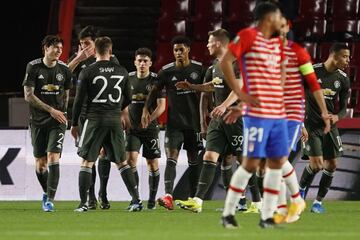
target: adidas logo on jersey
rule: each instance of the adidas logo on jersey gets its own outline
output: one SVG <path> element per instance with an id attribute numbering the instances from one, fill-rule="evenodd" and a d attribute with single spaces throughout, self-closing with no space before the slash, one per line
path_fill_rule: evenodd
<path id="1" fill-rule="evenodd" d="M 319 77 L 318 79 L 318 83 L 322 83 L 322 81 Z"/>
<path id="2" fill-rule="evenodd" d="M 44 76 L 42 74 L 38 76 L 38 79 L 44 79 Z"/>
<path id="3" fill-rule="evenodd" d="M 177 81 L 178 80 L 174 75 L 173 78 L 172 77 L 171 81 Z"/>
<path id="4" fill-rule="evenodd" d="M 159 154 L 160 153 L 157 149 L 156 151 L 155 149 L 154 154 Z"/>

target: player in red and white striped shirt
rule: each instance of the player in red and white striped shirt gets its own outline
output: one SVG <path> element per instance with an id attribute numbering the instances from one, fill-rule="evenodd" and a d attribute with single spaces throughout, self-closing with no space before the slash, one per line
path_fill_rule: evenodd
<path id="1" fill-rule="evenodd" d="M 282 42 L 280 38 L 271 37 L 280 30 L 281 22 L 281 13 L 277 5 L 270 2 L 263 2 L 256 7 L 255 13 L 258 24 L 256 28 L 247 28 L 239 32 L 229 47 L 228 51 L 220 62 L 225 78 L 230 86 L 241 100 L 245 102 L 243 110 L 244 130 L 244 147 L 242 164 L 233 175 L 225 202 L 225 207 L 223 212 L 222 221 L 225 228 L 233 228 L 238 226 L 234 217 L 236 204 L 244 191 L 250 177 L 257 169 L 261 158 L 267 158 L 268 169 L 265 174 L 264 183 L 264 196 L 260 224 L 262 228 L 274 227 L 275 223 L 273 217 L 276 208 L 282 175 L 282 165 L 287 160 L 288 152 L 287 142 L 288 138 L 286 116 L 284 104 L 284 93 L 282 77 L 283 61 Z M 242 92 L 236 80 L 231 65 L 236 58 L 243 75 L 244 87 Z"/>
<path id="2" fill-rule="evenodd" d="M 324 117 L 326 126 L 325 131 L 328 131 L 330 127 L 329 119 L 326 118 L 327 114 L 327 110 L 322 91 L 311 63 L 311 58 L 306 49 L 294 42 L 287 40 L 286 36 L 289 31 L 289 26 L 285 17 L 282 17 L 280 35 L 284 43 L 285 65 L 286 79 L 284 83 L 284 101 L 287 118 L 288 134 L 288 145 L 290 151 L 295 150 L 304 116 L 304 88 L 302 78 L 303 76 L 306 83 L 311 90 Z M 296 199 L 300 198 L 298 181 L 293 167 L 288 160 L 282 165 L 284 182 L 282 184 L 278 204 L 278 214 L 275 220 L 278 222 L 295 222 L 299 217 L 299 213 L 305 206 L 296 207 Z M 290 192 L 293 203 L 290 206 L 289 211 L 287 214 L 286 195 L 286 191 L 285 182 Z"/>

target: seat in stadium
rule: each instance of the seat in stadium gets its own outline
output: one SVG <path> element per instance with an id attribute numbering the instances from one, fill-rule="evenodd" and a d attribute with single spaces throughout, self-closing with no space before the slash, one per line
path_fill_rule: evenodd
<path id="1" fill-rule="evenodd" d="M 201 62 L 206 66 L 210 66 L 212 63 L 213 59 L 209 54 L 209 52 L 207 48 L 207 42 L 194 42 L 191 44 L 190 57 L 192 59 Z"/>
<path id="2" fill-rule="evenodd" d="M 160 18 L 158 24 L 158 39 L 161 41 L 170 41 L 174 36 L 179 35 L 186 35 L 186 20 L 171 20 L 167 18 Z"/>
<path id="3" fill-rule="evenodd" d="M 329 31 L 330 30 L 329 34 L 335 36 L 335 39 L 352 39 L 359 35 L 359 25 L 358 27 L 359 21 L 353 20 L 337 20 L 335 19 L 330 25 Z"/>
<path id="4" fill-rule="evenodd" d="M 223 1 L 221 0 L 195 0 L 194 3 L 194 14 L 196 18 L 203 19 L 218 19 L 222 18 L 223 12 Z"/>
<path id="5" fill-rule="evenodd" d="M 229 0 L 228 3 L 228 20 L 229 22 L 234 21 L 238 22 L 241 21 L 245 21 L 254 20 L 253 11 L 255 8 L 257 0 L 245 0 L 241 1 L 237 0 Z"/>
<path id="6" fill-rule="evenodd" d="M 156 52 L 156 60 L 154 64 L 154 68 L 157 73 L 164 65 L 174 61 L 174 58 L 172 46 L 169 42 L 159 42 L 161 43 L 157 43 Z"/>
<path id="7" fill-rule="evenodd" d="M 316 20 L 310 19 L 312 20 L 302 19 L 304 20 L 299 20 L 294 22 L 294 30 L 298 39 L 298 40 L 302 41 L 307 40 L 318 40 L 325 36 L 326 28 L 327 23 L 326 20 Z"/>
<path id="8" fill-rule="evenodd" d="M 189 17 L 190 17 L 190 0 L 162 0 L 161 3 L 161 16 L 162 18 L 175 19 L 185 19 Z"/>
<path id="9" fill-rule="evenodd" d="M 311 57 L 313 62 L 316 62 L 317 60 L 317 58 L 318 54 L 317 56 L 318 51 L 317 50 L 318 44 L 315 42 L 303 42 L 302 44 L 304 48 L 308 51 Z"/>
<path id="10" fill-rule="evenodd" d="M 197 41 L 207 41 L 208 39 L 208 32 L 213 30 L 218 29 L 222 27 L 222 23 L 221 19 L 207 20 L 209 19 L 198 19 L 192 23 L 193 34 L 192 34 L 194 39 Z"/>
<path id="11" fill-rule="evenodd" d="M 334 42 L 322 42 L 318 48 L 318 56 L 320 61 L 323 62 L 328 58 L 330 49 Z"/>
<path id="12" fill-rule="evenodd" d="M 326 14 L 327 6 L 327 0 L 300 0 L 299 7 L 299 16 L 301 19 L 305 19 L 310 17 L 313 19 L 324 19 Z"/>
<path id="13" fill-rule="evenodd" d="M 360 0 L 332 0 L 331 3 L 330 12 L 331 10 L 331 17 L 334 19 L 354 19 L 359 18 L 358 13 L 359 15 Z"/>

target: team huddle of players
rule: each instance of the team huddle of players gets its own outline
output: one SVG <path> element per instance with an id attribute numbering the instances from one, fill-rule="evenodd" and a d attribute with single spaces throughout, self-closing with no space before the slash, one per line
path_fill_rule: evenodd
<path id="1" fill-rule="evenodd" d="M 154 209 L 157 204 L 172 211 L 175 204 L 186 210 L 201 213 L 204 198 L 214 179 L 217 163 L 221 161 L 221 173 L 227 193 L 221 220 L 225 228 L 239 227 L 234 217 L 236 210 L 260 213 L 260 227 L 269 228 L 285 222 L 289 223 L 297 221 L 305 208 L 305 195 L 316 173 L 323 170 L 317 196 L 311 208 L 311 212 L 324 213 L 322 202 L 331 184 L 336 165 L 336 159 L 342 151 L 341 140 L 335 123 L 345 115 L 350 81 L 343 71 L 349 63 L 350 52 L 347 45 L 335 42 L 330 51 L 329 58 L 323 63 L 312 65 L 310 56 L 304 48 L 286 38 L 290 27 L 276 4 L 265 2 L 258 4 L 254 12 L 258 25 L 241 30 L 231 42 L 229 32 L 224 29 L 210 31 L 207 47 L 215 62 L 207 69 L 200 63 L 189 59 L 190 41 L 184 36 L 173 37 L 172 44 L 175 61 L 162 67 L 158 74 L 150 72 L 152 53 L 148 48 L 139 48 L 135 53 L 136 72 L 128 72 L 112 54 L 112 40 L 108 37 L 99 37 L 92 26 L 85 27 L 79 34 L 80 45 L 77 53 L 65 64 L 58 60 L 62 52 L 62 40 L 57 36 L 50 35 L 45 37 L 42 44 L 44 56 L 28 63 L 23 84 L 25 98 L 30 104 L 30 126 L 33 151 L 36 162 L 36 174 L 43 189 L 42 209 L 47 212 L 54 211 L 54 199 L 59 179 L 59 163 L 66 126 L 70 89 L 77 89 L 72 111 L 71 133 L 75 140 L 82 161 L 79 176 L 79 192 L 81 201 L 75 211 L 80 212 L 96 209 L 98 201 L 102 209 L 110 208 L 106 192 L 111 162 L 115 163 L 132 199 L 128 211 L 140 211 L 144 208 L 138 190 L 139 179 L 136 168 L 140 148 L 149 168 L 149 194 L 147 209 Z M 181 148 L 186 149 L 188 161 L 189 196 L 188 200 L 173 200 L 174 181 L 176 176 L 176 166 Z M 165 96 L 168 100 L 167 124 L 165 134 L 166 169 L 164 173 L 165 195 L 156 200 L 160 176 L 158 160 L 161 156 L 159 143 L 157 118 L 165 111 Z M 304 151 L 310 159 L 310 163 L 304 170 L 299 184 L 293 167 L 288 160 L 289 153 L 295 148 L 300 136 L 305 146 Z M 94 189 L 96 175 L 95 164 L 97 160 L 100 183 L 99 195 L 97 200 Z M 248 210 L 244 201 L 247 185 L 252 195 L 252 204 Z M 232 174 L 232 163 L 236 160 L 240 166 Z M 335 111 L 335 103 L 339 99 L 339 109 Z M 290 207 L 287 203 L 287 190 L 290 196 Z M 73 75 L 77 86 L 72 88 Z M 206 145 L 204 149 L 202 138 L 206 138 Z"/>

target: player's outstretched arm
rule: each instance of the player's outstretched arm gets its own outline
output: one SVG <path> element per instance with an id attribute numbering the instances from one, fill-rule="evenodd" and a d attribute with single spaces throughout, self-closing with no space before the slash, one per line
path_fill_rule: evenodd
<path id="1" fill-rule="evenodd" d="M 185 80 L 186 81 L 181 81 L 176 83 L 175 86 L 178 89 L 188 90 L 192 90 L 200 92 L 213 92 L 214 90 L 214 86 L 212 82 L 208 82 L 201 84 L 192 84 L 189 82 Z"/>
<path id="2" fill-rule="evenodd" d="M 59 122 L 64 124 L 68 121 L 67 120 L 63 112 L 59 111 L 48 105 L 39 99 L 34 93 L 34 87 L 24 86 L 24 91 L 25 101 L 29 102 L 32 106 L 47 112 L 50 113 L 51 116 Z"/>

